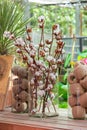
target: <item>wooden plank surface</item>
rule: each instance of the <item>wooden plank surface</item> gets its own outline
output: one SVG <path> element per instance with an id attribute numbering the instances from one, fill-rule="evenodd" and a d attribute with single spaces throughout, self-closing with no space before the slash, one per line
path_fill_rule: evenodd
<path id="1" fill-rule="evenodd" d="M 7 130 L 10 130 L 10 127 L 12 128 L 11 130 L 20 130 L 18 129 L 24 130 L 28 130 L 28 128 L 30 128 L 29 130 L 87 130 L 87 120 L 75 120 L 69 119 L 68 120 L 67 115 L 64 110 L 61 112 L 59 112 L 59 116 L 58 117 L 42 118 L 29 117 L 28 114 L 21 114 L 11 113 L 11 110 L 7 109 L 4 111 L 0 112 L 0 130 L 4 130 L 6 129 L 1 129 L 1 125 L 5 124 L 5 126 L 8 125 L 9 129 Z"/>

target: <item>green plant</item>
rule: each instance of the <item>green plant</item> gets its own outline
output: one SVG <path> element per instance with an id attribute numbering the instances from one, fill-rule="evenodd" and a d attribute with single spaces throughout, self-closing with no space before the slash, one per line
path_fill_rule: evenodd
<path id="1" fill-rule="evenodd" d="M 58 82 L 57 86 L 59 90 L 58 89 L 59 95 L 59 108 L 67 108 L 68 105 L 67 104 L 68 90 L 68 85 L 61 82 Z"/>
<path id="2" fill-rule="evenodd" d="M 15 34 L 17 37 L 23 34 L 25 29 L 25 25 L 29 22 L 29 20 L 25 20 L 23 19 L 24 13 L 24 7 L 19 4 L 15 3 L 10 0 L 0 0 L 0 55 L 9 54 L 10 52 L 10 55 L 13 51 L 13 43 L 9 40 L 3 37 L 4 30 L 5 31 L 7 30 L 13 33 L 15 33 Z"/>
<path id="3" fill-rule="evenodd" d="M 87 49 L 83 50 L 85 51 L 80 52 L 77 58 L 77 60 L 81 60 L 85 58 L 87 58 Z"/>
<path id="4" fill-rule="evenodd" d="M 72 54 L 68 54 L 65 59 L 64 63 L 64 67 L 65 69 L 69 67 L 70 67 L 71 55 Z"/>
<path id="5" fill-rule="evenodd" d="M 59 108 L 67 108 L 68 107 L 67 100 L 67 96 L 68 92 L 67 94 L 68 90 L 67 80 L 68 72 L 67 74 L 67 69 L 71 67 L 70 63 L 71 61 L 71 54 L 68 54 L 65 59 L 64 62 L 63 66 L 61 68 L 63 71 L 62 77 L 61 78 L 63 79 L 59 80 L 61 82 L 58 82 L 56 87 L 60 88 L 59 89 Z"/>
<path id="6" fill-rule="evenodd" d="M 32 13 L 33 18 L 32 21 L 32 26 L 37 27 L 37 24 L 36 20 L 38 16 L 43 15 L 46 17 L 46 30 L 44 31 L 49 32 L 50 32 L 50 29 L 53 24 L 58 22 L 62 28 L 62 31 L 63 35 L 69 35 L 69 29 L 70 27 L 68 26 L 71 26 L 73 32 L 75 29 L 75 17 L 74 19 L 75 15 L 75 11 L 74 8 L 66 8 L 68 7 L 62 8 L 63 7 L 56 5 L 58 6 L 52 5 L 47 5 L 49 6 L 45 5 L 47 6 L 44 5 L 38 6 L 38 9 L 37 6 L 35 4 L 31 4 L 31 8 L 30 9 Z"/>

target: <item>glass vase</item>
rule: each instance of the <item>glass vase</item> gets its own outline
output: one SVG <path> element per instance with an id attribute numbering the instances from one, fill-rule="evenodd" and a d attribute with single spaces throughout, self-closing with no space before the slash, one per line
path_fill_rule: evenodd
<path id="1" fill-rule="evenodd" d="M 58 116 L 58 87 L 55 85 L 52 90 L 50 85 L 48 90 L 48 87 L 47 89 L 45 85 L 40 85 L 39 87 L 37 79 L 34 83 L 33 79 L 34 79 L 29 73 L 29 78 L 30 76 L 28 84 L 29 85 L 28 90 L 29 95 L 28 99 L 29 97 L 28 102 L 28 109 L 29 117 L 43 117 L 41 118 L 47 117 L 51 117 Z"/>

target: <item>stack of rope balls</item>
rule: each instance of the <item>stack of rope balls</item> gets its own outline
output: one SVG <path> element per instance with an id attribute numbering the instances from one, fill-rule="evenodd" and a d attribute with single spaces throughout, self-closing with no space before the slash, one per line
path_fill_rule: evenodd
<path id="1" fill-rule="evenodd" d="M 12 90 L 13 94 L 12 109 L 13 112 L 27 112 L 28 110 L 28 76 L 27 69 L 25 67 L 15 66 L 12 68 L 13 81 L 13 85 Z"/>
<path id="2" fill-rule="evenodd" d="M 69 97 L 68 99 L 69 105 L 71 108 L 72 118 L 79 119 L 84 119 L 86 118 L 87 108 L 87 65 L 85 63 L 81 62 L 76 62 L 76 63 L 73 69 L 69 74 L 68 76 L 69 90 Z"/>

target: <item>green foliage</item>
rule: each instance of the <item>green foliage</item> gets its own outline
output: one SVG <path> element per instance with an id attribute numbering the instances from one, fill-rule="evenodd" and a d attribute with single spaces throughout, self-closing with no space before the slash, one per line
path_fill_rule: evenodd
<path id="1" fill-rule="evenodd" d="M 54 102 L 56 104 L 58 104 L 58 95 L 59 97 L 58 88 L 59 90 L 58 86 L 58 82 L 57 80 L 54 86 L 53 91 L 55 93 L 55 97 Z"/>
<path id="2" fill-rule="evenodd" d="M 85 51 L 80 52 L 77 58 L 77 60 L 80 60 L 84 58 L 87 58 L 87 49 L 83 50 Z"/>
<path id="3" fill-rule="evenodd" d="M 68 103 L 66 102 L 63 102 L 59 103 L 59 108 L 68 108 Z"/>
<path id="4" fill-rule="evenodd" d="M 58 81 L 57 81 L 54 87 L 54 92 L 56 96 L 54 102 L 55 100 L 55 104 L 59 104 L 59 107 L 64 108 L 68 107 L 67 106 L 67 98 L 68 86 L 63 84 L 64 83 L 62 83 Z M 59 98 L 59 103 L 58 101 Z"/>
<path id="5" fill-rule="evenodd" d="M 46 19 L 46 23 L 45 23 L 47 31 L 47 32 L 51 32 L 50 31 L 51 26 L 55 23 L 58 24 L 60 24 L 62 31 L 64 35 L 68 35 L 69 33 L 69 27 L 72 26 L 74 32 L 75 26 L 75 10 L 72 8 L 64 8 L 63 6 L 63 8 L 57 5 L 58 6 L 54 5 L 52 5 L 48 6 L 50 5 L 46 6 L 48 5 L 44 6 L 38 6 L 38 7 L 33 4 L 31 4 L 31 8 L 30 10 L 32 13 L 33 18 L 31 23 L 32 25 L 32 26 L 36 27 L 37 25 L 36 23 L 38 22 L 36 21 L 38 16 L 44 15 Z"/>
<path id="6" fill-rule="evenodd" d="M 64 64 L 64 68 L 66 68 L 70 66 L 71 56 L 71 54 L 68 54 L 65 59 Z"/>
<path id="7" fill-rule="evenodd" d="M 12 2 L 12 0 L 0 0 L 0 55 L 12 53 L 13 49 L 13 44 L 7 39 L 3 37 L 3 33 L 6 31 L 11 31 L 9 32 L 15 33 L 16 36 L 19 36 L 23 34 L 25 30 L 25 26 L 28 22 L 28 20 L 24 20 L 23 18 L 24 12 L 24 7 L 23 7 L 19 4 Z"/>
<path id="8" fill-rule="evenodd" d="M 30 7 L 31 7 L 30 11 L 31 11 L 32 16 L 34 16 L 31 23 L 34 27 L 38 25 L 36 24 L 37 22 L 36 20 L 38 16 L 43 15 L 45 16 L 47 20 L 46 21 L 46 27 L 48 32 L 50 32 L 50 29 L 53 24 L 56 23 L 60 24 L 61 28 L 62 26 L 62 31 L 65 36 L 70 36 L 70 27 L 71 29 L 73 34 L 75 34 L 76 22 L 75 16 L 76 14 L 76 7 L 72 6 L 72 8 L 70 7 L 63 7 L 56 5 L 39 5 L 31 4 Z M 84 10 L 84 8 L 80 8 L 80 17 L 81 15 L 83 16 L 79 18 L 81 18 L 82 24 L 82 34 L 83 36 L 87 36 L 87 30 L 86 32 L 87 28 L 87 10 Z"/>
<path id="9" fill-rule="evenodd" d="M 81 11 L 82 15 L 82 34 L 83 36 L 87 36 L 87 10 L 83 10 Z"/>
<path id="10" fill-rule="evenodd" d="M 54 87 L 55 89 L 55 93 L 59 94 L 55 97 L 55 104 L 59 104 L 59 108 L 67 108 L 68 104 L 67 103 L 67 96 L 68 86 L 63 84 L 63 83 L 57 81 Z M 58 101 L 59 98 L 59 103 Z"/>
<path id="11" fill-rule="evenodd" d="M 62 69 L 64 70 L 64 74 L 62 76 L 62 80 L 57 83 L 58 90 L 59 96 L 59 108 L 67 108 L 68 107 L 67 100 L 68 89 L 67 80 L 68 72 L 67 74 L 67 69 L 70 68 L 71 54 L 68 54 L 65 59 L 64 62 L 64 63 L 61 69 Z"/>
<path id="12" fill-rule="evenodd" d="M 58 84 L 59 90 L 59 96 L 60 100 L 64 100 L 62 101 L 66 100 L 65 101 L 67 100 L 67 96 L 68 86 L 63 84 L 64 83 L 59 82 Z"/>

